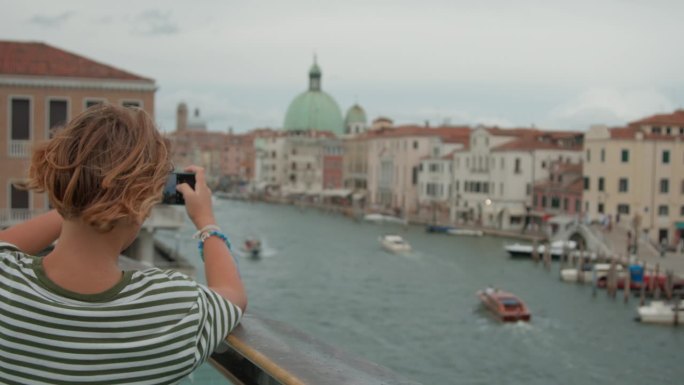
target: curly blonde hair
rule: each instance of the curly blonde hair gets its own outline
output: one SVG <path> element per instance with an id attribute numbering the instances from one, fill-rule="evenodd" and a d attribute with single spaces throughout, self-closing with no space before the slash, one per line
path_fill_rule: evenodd
<path id="1" fill-rule="evenodd" d="M 161 192 L 171 167 L 167 145 L 148 114 L 140 109 L 103 104 L 89 108 L 71 121 L 49 141 L 37 147 L 33 154 L 27 187 L 48 194 L 51 205 L 66 219 L 79 219 L 101 232 L 109 232 L 118 220 L 129 219 L 141 224 L 154 205 L 161 200 Z"/>

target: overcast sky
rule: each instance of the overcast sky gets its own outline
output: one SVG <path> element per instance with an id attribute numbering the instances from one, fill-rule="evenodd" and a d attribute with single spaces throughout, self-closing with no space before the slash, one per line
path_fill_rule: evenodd
<path id="1" fill-rule="evenodd" d="M 585 130 L 592 124 L 621 124 L 653 113 L 669 112 L 684 105 L 684 0 L 583 0 L 563 1 L 541 0 L 414 0 L 384 0 L 180 1 L 0 1 L 0 39 L 44 42 L 155 80 L 159 87 L 156 97 L 156 117 L 163 130 L 174 130 L 176 105 L 184 100 L 191 109 L 199 108 L 210 129 L 244 131 L 257 127 L 281 127 L 289 102 L 307 87 L 308 71 L 316 51 L 323 74 L 323 89 L 335 98 L 344 113 L 356 100 L 365 108 L 370 119 L 383 115 L 402 123 L 480 123 Z"/>

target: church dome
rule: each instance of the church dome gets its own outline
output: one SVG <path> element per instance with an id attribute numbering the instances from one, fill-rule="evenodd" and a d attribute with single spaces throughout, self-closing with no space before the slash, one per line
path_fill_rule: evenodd
<path id="1" fill-rule="evenodd" d="M 341 110 L 335 100 L 328 94 L 321 90 L 321 71 L 315 60 L 309 72 L 309 89 L 296 97 L 290 104 L 287 110 L 283 126 L 285 130 L 291 131 L 308 130 L 328 131 L 338 135 L 344 134 L 344 123 Z"/>
<path id="2" fill-rule="evenodd" d="M 354 124 L 361 124 L 365 125 L 367 123 L 367 119 L 365 111 L 362 107 L 356 104 L 349 108 L 346 114 L 345 120 L 345 124 L 348 126 Z"/>

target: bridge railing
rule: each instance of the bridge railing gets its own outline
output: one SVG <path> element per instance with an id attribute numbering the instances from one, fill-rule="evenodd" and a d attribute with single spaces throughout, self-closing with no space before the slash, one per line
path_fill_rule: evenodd
<path id="1" fill-rule="evenodd" d="M 372 384 L 421 385 L 416 382 L 403 378 L 387 368 L 344 352 L 284 323 L 263 318 L 248 312 L 244 316 L 240 324 L 211 357 L 210 362 L 217 371 L 235 385 L 359 385 Z M 148 268 L 149 266 L 121 255 L 118 264 L 125 269 Z"/>

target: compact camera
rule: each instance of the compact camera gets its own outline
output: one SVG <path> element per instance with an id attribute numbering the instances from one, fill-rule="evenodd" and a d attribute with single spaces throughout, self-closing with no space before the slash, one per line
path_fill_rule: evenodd
<path id="1" fill-rule="evenodd" d="M 195 173 L 171 172 L 168 177 L 163 192 L 162 204 L 179 205 L 184 205 L 185 201 L 182 194 L 176 190 L 176 186 L 183 183 L 187 183 L 191 188 L 195 188 Z"/>

